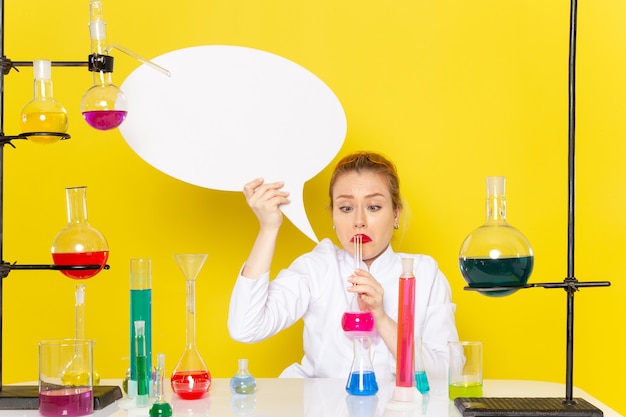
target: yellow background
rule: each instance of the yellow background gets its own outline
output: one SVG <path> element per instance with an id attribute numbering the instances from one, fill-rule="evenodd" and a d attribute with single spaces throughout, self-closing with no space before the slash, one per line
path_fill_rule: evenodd
<path id="1" fill-rule="evenodd" d="M 406 206 L 403 225 L 393 243 L 395 250 L 430 254 L 436 258 L 451 283 L 461 338 L 482 340 L 485 345 L 485 377 L 565 381 L 565 295 L 561 290 L 530 289 L 497 300 L 466 291 L 457 266 L 457 253 L 463 238 L 484 221 L 484 178 L 489 175 L 507 176 L 508 221 L 526 234 L 535 250 L 535 269 L 530 282 L 560 281 L 567 275 L 567 70 L 569 2 L 540 0 L 484 1 L 434 0 L 379 2 L 366 1 L 220 0 L 207 1 L 104 0 L 108 39 L 149 58 L 189 46 L 220 44 L 253 47 L 280 55 L 310 69 L 335 92 L 345 109 L 349 130 L 340 156 L 357 149 L 382 150 L 398 164 Z M 144 257 L 153 259 L 154 351 L 165 353 L 168 373 L 174 368 L 185 344 L 184 281 L 171 255 L 178 252 L 202 252 L 210 255 L 197 281 L 197 345 L 214 378 L 233 375 L 238 357 L 248 357 L 254 376 L 273 376 L 301 356 L 301 325 L 254 346 L 235 343 L 227 336 L 226 319 L 230 290 L 254 238 L 257 225 L 241 194 L 203 189 L 166 176 L 139 159 L 117 131 L 102 132 L 91 129 L 80 119 L 80 98 L 91 84 L 91 74 L 84 68 L 53 68 L 55 96 L 69 110 L 71 140 L 48 147 L 15 140 L 16 149 L 5 145 L 4 259 L 9 262 L 49 263 L 51 240 L 66 224 L 65 186 L 88 185 L 89 220 L 109 239 L 111 269 L 87 281 L 87 336 L 96 339 L 96 368 L 103 377 L 122 377 L 128 366 L 129 258 Z M 581 290 L 576 296 L 574 384 L 625 414 L 621 382 L 626 373 L 623 268 L 626 205 L 624 156 L 626 151 L 626 2 L 615 0 L 582 1 L 579 9 L 576 258 L 576 277 L 581 280 L 611 280 L 612 287 Z M 4 282 L 3 383 L 36 379 L 38 340 L 72 335 L 74 330 L 74 282 L 53 271 L 13 271 Z M 22 2 L 10 0 L 5 3 L 5 56 L 15 61 L 36 59 L 85 60 L 90 51 L 88 0 Z M 18 111 L 32 97 L 32 69 L 23 67 L 5 77 L 5 134 L 18 134 Z M 305 185 L 306 210 L 318 237 L 333 236 L 326 205 L 330 166 Z M 274 272 L 314 244 L 287 221 L 278 241 Z M 140 63 L 117 51 L 114 81 L 118 86 Z"/>

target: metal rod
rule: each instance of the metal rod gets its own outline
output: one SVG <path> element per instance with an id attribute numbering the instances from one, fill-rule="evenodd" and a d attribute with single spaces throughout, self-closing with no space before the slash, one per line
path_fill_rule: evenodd
<path id="1" fill-rule="evenodd" d="M 101 268 L 104 269 L 110 269 L 109 264 L 102 267 L 98 264 L 78 265 L 67 265 L 45 264 L 13 264 L 8 266 L 8 269 L 13 270 L 61 270 L 59 271 L 68 270 L 97 270 Z"/>
<path id="2" fill-rule="evenodd" d="M 85 61 L 51 61 L 51 66 L 68 67 L 87 67 L 89 63 L 86 59 Z M 15 67 L 33 67 L 33 61 L 11 61 L 11 65 Z"/>
<path id="3" fill-rule="evenodd" d="M 577 0 L 571 0 L 570 5 L 569 57 L 568 66 L 568 189 L 568 214 L 567 277 L 564 281 L 576 281 L 574 268 L 575 260 L 575 163 L 575 139 L 576 117 L 576 46 L 577 24 Z M 574 294 L 576 290 L 570 287 L 567 291 L 566 348 L 566 384 L 565 404 L 571 404 L 573 400 L 573 365 L 574 343 Z"/>
<path id="4" fill-rule="evenodd" d="M 4 168 L 3 164 L 4 156 L 4 142 L 0 144 L 0 263 L 3 263 L 3 208 L 4 188 L 3 184 L 4 180 Z M 2 389 L 2 383 L 3 343 L 2 308 L 4 274 L 0 278 L 0 392 Z M 0 70 L 0 136 L 4 136 L 4 72 Z M 4 58 L 4 19 L 5 11 L 4 0 L 0 0 L 0 58 Z"/>
<path id="5" fill-rule="evenodd" d="M 576 291 L 582 287 L 606 287 L 611 285 L 610 281 L 588 281 L 590 282 L 570 281 L 565 280 L 560 282 L 534 283 L 529 283 L 524 285 L 514 286 L 499 286 L 480 288 L 482 287 L 471 287 L 467 286 L 463 289 L 478 292 L 491 292 L 496 291 L 525 289 L 539 287 L 549 289 L 557 288 Z"/>

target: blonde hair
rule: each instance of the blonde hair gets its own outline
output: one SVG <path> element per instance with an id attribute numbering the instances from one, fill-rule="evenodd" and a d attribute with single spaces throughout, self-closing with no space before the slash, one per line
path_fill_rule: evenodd
<path id="1" fill-rule="evenodd" d="M 387 181 L 392 200 L 393 209 L 397 210 L 402 208 L 402 202 L 400 194 L 399 179 L 395 165 L 389 160 L 383 156 L 377 153 L 365 151 L 359 151 L 344 157 L 336 165 L 331 177 L 329 189 L 330 203 L 331 210 L 333 207 L 333 192 L 334 186 L 338 178 L 343 175 L 349 173 L 354 172 L 358 173 L 363 172 L 370 172 L 383 175 Z"/>

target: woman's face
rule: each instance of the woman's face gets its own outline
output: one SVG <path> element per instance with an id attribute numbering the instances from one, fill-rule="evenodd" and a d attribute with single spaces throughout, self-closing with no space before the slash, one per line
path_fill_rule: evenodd
<path id="1" fill-rule="evenodd" d="M 354 254 L 354 235 L 361 234 L 363 243 L 362 248 L 364 262 L 369 267 L 374 260 L 384 252 L 390 243 L 395 225 L 399 219 L 400 210 L 394 210 L 391 196 L 386 178 L 381 174 L 370 172 L 349 172 L 338 177 L 332 191 L 333 206 L 332 215 L 337 236 L 341 244 L 349 253 Z"/>

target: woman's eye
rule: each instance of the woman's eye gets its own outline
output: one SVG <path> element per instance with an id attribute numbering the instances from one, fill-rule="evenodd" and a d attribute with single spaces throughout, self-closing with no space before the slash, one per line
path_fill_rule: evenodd
<path id="1" fill-rule="evenodd" d="M 372 205 L 368 207 L 369 210 L 373 212 L 375 212 L 381 209 L 381 206 L 376 205 Z"/>
<path id="2" fill-rule="evenodd" d="M 338 208 L 340 209 L 339 210 L 345 213 L 347 213 L 351 211 L 352 209 L 352 207 L 348 206 L 342 206 Z"/>

